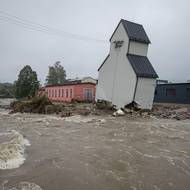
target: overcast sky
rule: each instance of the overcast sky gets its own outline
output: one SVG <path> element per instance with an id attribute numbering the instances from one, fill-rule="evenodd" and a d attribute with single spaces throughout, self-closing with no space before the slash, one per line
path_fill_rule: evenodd
<path id="1" fill-rule="evenodd" d="M 190 0 L 116 0 L 26 0 L 0 0 L 0 82 L 12 82 L 17 79 L 18 74 L 21 68 L 25 65 L 31 65 L 32 69 L 36 71 L 41 82 L 44 83 L 48 70 L 48 66 L 53 65 L 56 61 L 60 61 L 66 70 L 68 78 L 76 77 L 89 76 L 98 77 L 97 69 L 109 52 L 109 39 L 114 30 L 121 18 L 143 24 L 144 27 L 152 43 L 149 47 L 148 57 L 161 79 L 167 79 L 182 82 L 190 78 L 190 13 L 189 9 L 190 5 Z M 43 25 L 70 33 L 103 40 L 104 42 L 87 39 L 83 40 L 79 40 L 72 37 L 65 36 L 60 32 L 41 32 L 35 28 L 31 28 L 30 24 L 26 26 L 7 18 L 6 13 Z"/>

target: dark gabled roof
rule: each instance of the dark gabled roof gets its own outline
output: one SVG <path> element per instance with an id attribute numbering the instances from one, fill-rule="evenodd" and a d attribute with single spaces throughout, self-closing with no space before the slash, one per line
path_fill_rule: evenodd
<path id="1" fill-rule="evenodd" d="M 118 27 L 120 24 L 121 23 L 122 23 L 128 36 L 131 41 L 136 41 L 142 43 L 148 44 L 151 43 L 142 25 L 122 19 L 121 19 L 118 25 L 115 30 L 110 39 L 110 41 L 116 31 Z"/>
<path id="2" fill-rule="evenodd" d="M 131 64 L 134 71 L 138 77 L 153 78 L 158 78 L 158 76 L 150 62 L 146 56 L 142 56 L 136 55 L 127 54 L 127 58 L 129 59 L 130 64 Z"/>
<path id="3" fill-rule="evenodd" d="M 107 60 L 110 55 L 109 53 L 103 62 L 98 69 L 98 72 L 104 64 L 106 60 Z"/>

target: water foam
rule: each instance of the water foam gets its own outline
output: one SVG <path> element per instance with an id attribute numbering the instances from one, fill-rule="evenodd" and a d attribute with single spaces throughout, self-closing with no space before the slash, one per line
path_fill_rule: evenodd
<path id="1" fill-rule="evenodd" d="M 6 133 L 2 133 L 0 137 L 4 136 L 8 140 L 0 144 L 0 169 L 12 169 L 17 168 L 24 163 L 25 159 L 24 151 L 26 146 L 30 146 L 30 144 L 28 140 L 23 137 L 23 135 L 18 132 L 14 130 Z"/>

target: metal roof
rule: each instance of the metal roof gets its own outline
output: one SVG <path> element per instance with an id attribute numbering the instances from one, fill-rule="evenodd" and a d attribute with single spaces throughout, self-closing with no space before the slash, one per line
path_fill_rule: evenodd
<path id="1" fill-rule="evenodd" d="M 154 78 L 158 78 L 158 76 L 150 62 L 146 56 L 142 56 L 136 55 L 127 54 L 127 58 L 128 58 L 130 63 L 132 66 L 134 71 L 138 77 Z"/>
<path id="2" fill-rule="evenodd" d="M 81 85 L 88 84 L 97 85 L 94 83 L 90 82 L 86 82 L 82 83 L 81 81 L 75 81 L 73 82 L 65 82 L 62 84 L 57 84 L 47 85 L 44 87 L 55 87 L 62 86 L 75 85 Z"/>
<path id="3" fill-rule="evenodd" d="M 142 25 L 140 24 L 135 23 L 122 19 L 121 18 L 121 23 L 122 23 L 128 35 L 129 39 L 133 41 L 137 41 L 139 42 L 148 44 L 151 43 Z"/>
<path id="4" fill-rule="evenodd" d="M 162 86 L 175 85 L 175 86 L 178 85 L 185 85 L 190 86 L 190 83 L 189 82 L 185 83 L 184 82 L 182 83 L 178 82 L 180 83 L 171 83 L 161 84 L 157 84 L 157 86 Z"/>

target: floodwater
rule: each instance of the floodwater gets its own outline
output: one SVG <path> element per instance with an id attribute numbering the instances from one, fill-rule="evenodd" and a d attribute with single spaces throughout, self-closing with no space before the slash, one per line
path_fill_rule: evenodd
<path id="1" fill-rule="evenodd" d="M 25 114 L 8 114 L 8 110 L 0 109 L 0 189 L 5 190 L 100 190 L 185 190 L 190 190 L 190 120 L 181 121 L 151 118 L 139 118 L 102 116 L 74 116 L 67 118 L 61 118 L 57 116 L 49 115 Z"/>

